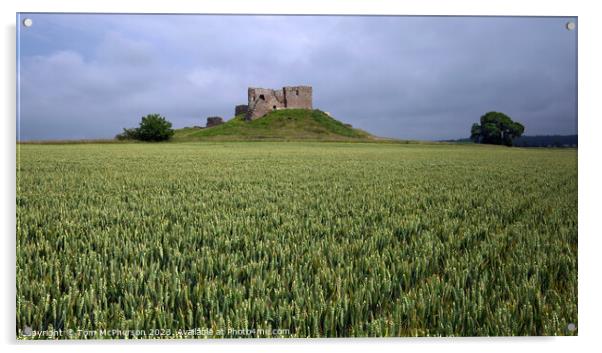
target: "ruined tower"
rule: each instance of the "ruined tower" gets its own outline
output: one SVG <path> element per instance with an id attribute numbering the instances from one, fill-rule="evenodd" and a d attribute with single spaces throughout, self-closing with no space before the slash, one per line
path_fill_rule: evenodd
<path id="1" fill-rule="evenodd" d="M 248 92 L 248 108 L 245 116 L 246 120 L 253 120 L 263 116 L 271 111 L 281 109 L 312 109 L 312 86 L 288 86 L 278 90 L 270 89 L 249 87 Z"/>

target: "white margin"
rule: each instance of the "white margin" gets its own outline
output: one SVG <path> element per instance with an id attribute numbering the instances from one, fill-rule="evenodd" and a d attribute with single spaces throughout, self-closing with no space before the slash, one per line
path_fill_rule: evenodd
<path id="1" fill-rule="evenodd" d="M 288 1 L 250 0 L 193 1 L 187 0 L 95 0 L 91 1 L 49 0 L 5 0 L 0 2 L 2 27 L 2 84 L 0 88 L 2 115 L 2 151 L 0 155 L 2 168 L 2 209 L 0 223 L 3 227 L 2 240 L 2 276 L 0 333 L 5 351 L 79 352 L 84 349 L 90 352 L 104 352 L 108 350 L 158 352 L 173 350 L 180 352 L 204 351 L 227 352 L 279 352 L 334 351 L 357 352 L 377 351 L 448 352 L 509 352 L 525 351 L 568 352 L 593 350 L 600 346 L 599 334 L 600 322 L 600 280 L 602 231 L 596 220 L 601 199 L 600 186 L 601 137 L 600 90 L 602 57 L 600 47 L 602 22 L 594 1 L 529 1 L 521 0 L 489 1 L 465 0 L 450 1 L 438 0 L 408 1 L 364 0 L 310 0 Z M 333 339 L 302 340 L 298 339 L 236 340 L 114 342 L 88 343 L 84 342 L 24 343 L 15 341 L 15 245 L 16 95 L 15 26 L 16 12 L 191 13 L 320 14 L 470 15 L 499 15 L 578 16 L 579 34 L 579 273 L 579 337 L 468 338 Z"/>

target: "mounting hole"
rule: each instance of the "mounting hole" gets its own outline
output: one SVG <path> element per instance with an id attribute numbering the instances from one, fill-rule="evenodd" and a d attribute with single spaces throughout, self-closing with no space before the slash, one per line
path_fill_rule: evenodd
<path id="1" fill-rule="evenodd" d="M 31 27 L 33 24 L 33 20 L 30 18 L 25 18 L 23 21 L 23 25 L 26 27 Z"/>
<path id="2" fill-rule="evenodd" d="M 574 22 L 570 21 L 566 23 L 566 29 L 570 31 L 574 30 L 576 28 L 576 24 Z"/>
<path id="3" fill-rule="evenodd" d="M 567 325 L 567 329 L 572 332 L 574 332 L 576 329 L 576 325 L 574 323 L 570 323 Z"/>

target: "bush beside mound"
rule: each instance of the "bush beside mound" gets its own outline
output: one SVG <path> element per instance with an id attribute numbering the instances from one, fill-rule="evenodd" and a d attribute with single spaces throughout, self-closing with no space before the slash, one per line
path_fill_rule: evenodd
<path id="1" fill-rule="evenodd" d="M 166 141 L 172 138 L 175 132 L 172 128 L 172 123 L 166 120 L 165 118 L 158 114 L 150 114 L 142 118 L 138 128 L 124 128 L 122 133 L 117 135 L 115 139 L 122 140 L 135 140 L 153 142 Z"/>

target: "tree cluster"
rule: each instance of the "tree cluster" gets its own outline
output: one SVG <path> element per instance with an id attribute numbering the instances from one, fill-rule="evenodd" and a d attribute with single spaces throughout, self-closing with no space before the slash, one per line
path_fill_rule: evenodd
<path id="1" fill-rule="evenodd" d="M 471 131 L 471 139 L 476 143 L 491 144 L 511 146 L 513 145 L 513 139 L 520 137 L 523 133 L 525 128 L 521 123 L 513 121 L 512 119 L 503 113 L 491 111 L 480 117 L 480 124 L 478 123 L 473 124 Z"/>
<path id="2" fill-rule="evenodd" d="M 169 140 L 174 135 L 174 131 L 172 128 L 172 123 L 166 120 L 165 118 L 158 114 L 150 114 L 142 118 L 138 128 L 124 128 L 122 133 L 115 136 L 119 140 L 135 140 L 156 142 Z"/>

